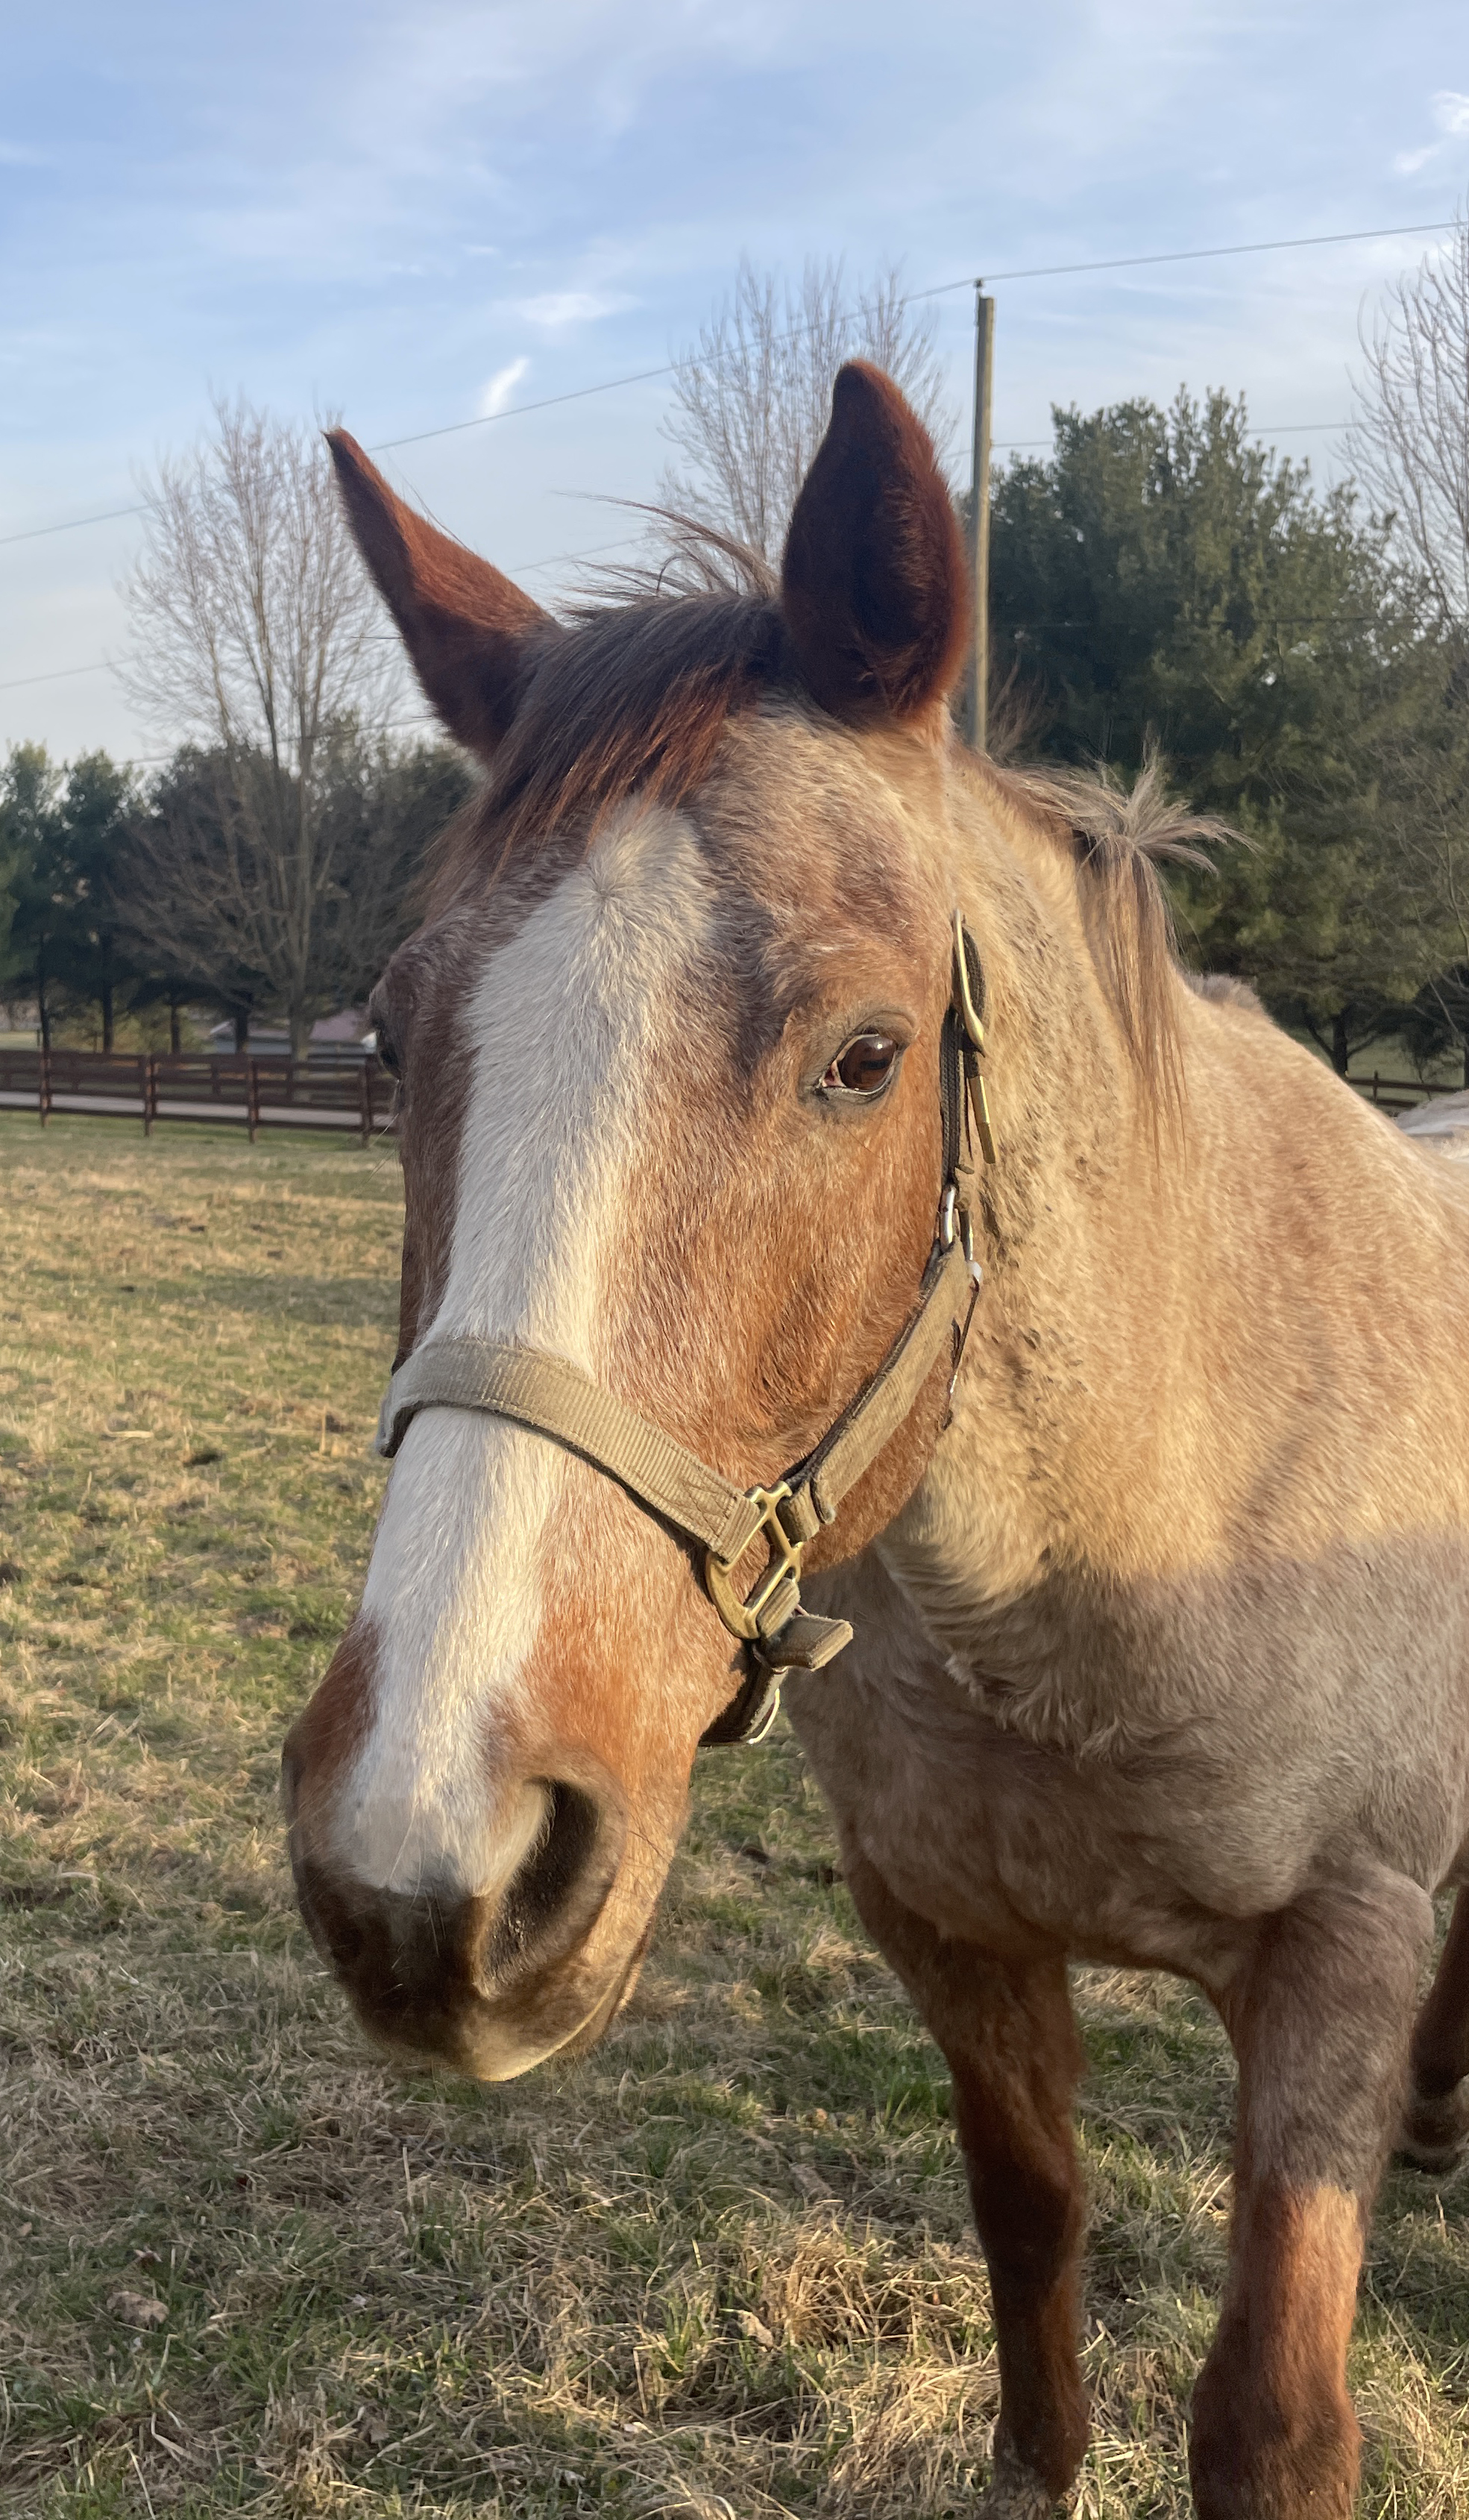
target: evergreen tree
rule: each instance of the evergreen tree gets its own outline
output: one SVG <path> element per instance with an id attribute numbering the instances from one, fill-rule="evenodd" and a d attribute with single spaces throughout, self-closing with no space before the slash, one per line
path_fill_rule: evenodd
<path id="1" fill-rule="evenodd" d="M 7 976 L 12 985 L 22 983 L 34 991 L 43 1045 L 49 1050 L 60 983 L 68 958 L 67 903 L 58 895 L 57 865 L 63 775 L 41 744 L 13 745 L 0 780 L 0 847 L 9 868 L 8 888 L 13 903 L 7 947 Z"/>
<path id="2" fill-rule="evenodd" d="M 101 1008 L 103 1047 L 111 1049 L 118 993 L 130 986 L 134 970 L 119 940 L 114 892 L 134 794 L 127 775 L 99 750 L 65 768 L 52 764 L 43 745 L 13 746 L 0 777 L 0 867 L 11 905 L 2 968 L 12 983 L 22 982 L 34 991 L 43 1042 L 49 1049 L 57 1019 L 80 1003 L 96 1003 Z"/>
<path id="3" fill-rule="evenodd" d="M 1100 759 L 1135 773 L 1154 742 L 1189 801 L 1233 823 L 1255 845 L 1223 857 L 1217 878 L 1171 878 L 1184 934 L 1201 961 L 1252 979 L 1276 1013 L 1313 1031 L 1343 1070 L 1352 1049 L 1393 1027 L 1423 977 L 1425 948 L 1379 832 L 1377 738 L 1397 707 L 1414 632 L 1376 530 L 1358 518 L 1350 485 L 1314 496 L 1308 470 L 1252 441 L 1243 400 L 1180 393 L 1169 412 L 1139 401 L 1091 414 L 1056 410 L 1054 451 L 1046 461 L 1016 461 L 996 480 L 992 531 L 992 612 L 997 666 L 1025 692 L 1040 749 L 1075 763 Z"/>
<path id="4" fill-rule="evenodd" d="M 82 755 L 67 769 L 59 819 L 56 873 L 68 912 L 65 933 L 64 982 L 71 999 L 97 1004 L 100 1011 L 103 1051 L 112 1052 L 119 992 L 131 996 L 138 969 L 121 937 L 117 895 L 130 817 L 137 803 L 132 779 L 103 751 Z"/>

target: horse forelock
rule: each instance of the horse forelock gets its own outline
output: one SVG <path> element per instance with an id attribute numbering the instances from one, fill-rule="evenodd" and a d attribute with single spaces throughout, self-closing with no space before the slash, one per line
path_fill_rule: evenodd
<path id="1" fill-rule="evenodd" d="M 713 586 L 697 593 L 639 591 L 630 602 L 601 605 L 547 629 L 529 648 L 515 715 L 484 794 L 444 835 L 431 880 L 431 905 L 439 908 L 466 884 L 533 857 L 551 835 L 580 834 L 585 845 L 635 792 L 650 804 L 677 808 L 707 779 L 728 720 L 754 708 L 764 695 L 796 688 L 779 605 L 770 595 Z"/>

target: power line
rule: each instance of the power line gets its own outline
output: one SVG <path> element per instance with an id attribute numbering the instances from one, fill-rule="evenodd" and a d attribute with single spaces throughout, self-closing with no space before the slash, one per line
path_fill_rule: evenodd
<path id="1" fill-rule="evenodd" d="M 626 535 L 608 543 L 546 557 L 530 562 L 507 562 L 507 574 L 525 576 L 541 569 L 594 558 L 625 547 L 639 537 Z M 133 661 L 128 655 L 117 658 L 99 658 L 88 664 L 58 669 L 0 682 L 0 693 L 105 670 Z M 1260 426 L 1250 432 L 1252 436 L 1272 438 L 1285 433 L 1339 430 L 1351 426 L 1350 420 Z M 994 451 L 1021 451 L 1052 444 L 1050 436 L 1027 440 L 994 441 Z"/>
<path id="2" fill-rule="evenodd" d="M 1354 424 L 1349 420 L 1274 425 L 1255 425 L 1247 433 L 1253 438 L 1274 438 L 1286 433 L 1330 432 L 1345 429 Z M 1020 451 L 1039 446 L 1051 446 L 1053 438 L 1048 436 L 1025 440 L 992 441 L 992 451 Z"/>
<path id="3" fill-rule="evenodd" d="M 1279 239 L 1203 248 L 1178 249 L 1166 252 L 993 272 L 983 280 L 945 283 L 927 291 L 910 292 L 905 304 L 966 286 L 975 287 L 1009 281 L 1100 272 L 1354 242 L 1439 233 L 1457 222 L 1452 218 L 1404 226 Z"/>
<path id="4" fill-rule="evenodd" d="M 136 506 L 36 527 L 0 536 L 0 547 L 28 540 L 147 514 L 147 502 Z M 672 374 L 672 366 L 578 389 L 577 393 L 547 398 L 540 402 L 516 406 L 503 413 L 486 416 L 490 419 L 512 418 L 550 407 L 555 403 L 578 399 L 625 384 Z M 368 452 L 382 452 L 485 424 L 480 419 L 472 419 L 397 440 L 379 442 Z M 1349 420 L 1261 427 L 1251 433 L 1275 435 L 1313 430 L 1329 431 L 1351 426 Z M 993 441 L 1002 450 L 1050 443 L 1048 439 Z M 1260 250 L 1264 248 L 1217 248 L 1222 252 Z M 973 285 L 965 282 L 942 285 L 944 291 Z M 516 563 L 523 570 L 550 562 Z M 914 297 L 943 293 L 937 290 L 914 293 Z M 1075 268 L 1106 268 L 1101 265 Z M 1369 232 L 1387 234 L 1395 231 Z M 572 554 L 568 558 L 587 556 Z"/>
<path id="5" fill-rule="evenodd" d="M 0 536 L 0 545 L 7 545 L 55 533 L 72 530 L 146 513 L 146 505 L 141 505 L 23 530 Z"/>
<path id="6" fill-rule="evenodd" d="M 114 663 L 123 663 L 131 660 L 127 658 L 112 659 L 102 657 L 89 664 L 48 671 L 0 683 L 0 691 L 9 691 L 50 681 L 111 669 Z"/>
<path id="7" fill-rule="evenodd" d="M 510 570 L 519 577 L 545 568 L 599 557 L 607 552 L 623 549 L 640 538 L 636 535 L 626 535 L 601 545 L 554 555 L 533 562 L 510 563 Z M 48 682 L 115 668 L 136 661 L 130 654 L 113 658 L 100 658 L 86 664 L 47 671 L 0 683 L 0 693 Z"/>
<path id="8" fill-rule="evenodd" d="M 1084 275 L 1357 242 L 1440 233 L 1455 224 L 1453 217 L 1426 223 L 1272 240 L 992 272 L 984 284 L 971 276 L 908 292 L 902 302 L 907 305 L 978 286 L 1060 276 Z M 677 362 L 670 362 L 653 369 L 630 373 L 544 398 L 377 443 L 367 452 L 386 452 L 538 412 L 675 374 Z M 0 535 L 0 546 L 147 513 L 144 505 Z M 782 338 L 795 338 L 807 327 L 797 327 Z"/>
<path id="9" fill-rule="evenodd" d="M 522 577 L 544 568 L 598 557 L 607 552 L 624 548 L 639 537 L 626 535 L 608 543 L 550 556 L 530 562 L 508 562 L 506 573 Z M 101 658 L 85 665 L 63 668 L 0 682 L 0 693 L 105 670 L 133 660 L 125 656 L 114 659 Z M 1272 438 L 1281 434 L 1343 429 L 1352 425 L 1349 420 L 1260 426 L 1250 431 L 1251 436 Z M 1026 440 L 994 441 L 994 451 L 1022 451 L 1053 443 L 1050 436 Z M 117 514 L 142 513 L 126 510 Z"/>
<path id="10" fill-rule="evenodd" d="M 475 416 L 457 423 L 443 425 L 390 441 L 380 441 L 366 451 L 371 453 L 385 452 L 502 421 L 530 414 L 641 382 L 662 379 L 676 373 L 676 363 L 670 362 L 651 370 L 633 373 L 527 403 L 511 406 L 502 411 Z"/>

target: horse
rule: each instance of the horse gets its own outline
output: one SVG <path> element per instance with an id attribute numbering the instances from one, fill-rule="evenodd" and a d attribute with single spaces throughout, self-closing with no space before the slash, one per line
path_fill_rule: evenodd
<path id="1" fill-rule="evenodd" d="M 931 442 L 888 378 L 850 363 L 793 515 L 779 579 L 716 554 L 701 575 L 551 618 L 501 573 L 407 508 L 344 432 L 331 445 L 353 531 L 430 703 L 488 778 L 437 854 L 423 919 L 374 995 L 379 1053 L 397 1073 L 405 1210 L 399 1348 L 381 1442 L 395 1456 L 359 1609 L 283 1754 L 290 1856 L 307 1927 L 378 2040 L 492 2081 L 588 2048 L 625 2002 L 647 1942 L 699 1743 L 745 1733 L 778 1686 L 830 1810 L 854 1905 L 942 2049 L 993 2298 L 1002 2390 L 984 2510 L 1000 2520 L 1051 2512 L 1076 2478 L 1089 2424 L 1078 2356 L 1084 2207 L 1071 2117 L 1081 2056 L 1066 1974 L 1072 1959 L 1172 1971 L 1207 1994 L 1238 2058 L 1230 2269 L 1191 2405 L 1189 2477 L 1203 2520 L 1317 2520 L 1352 2508 L 1360 2450 L 1345 2370 L 1367 2216 L 1392 2142 L 1443 2169 L 1469 2138 L 1469 1910 L 1461 1897 L 1426 2003 L 1434 1891 L 1469 1880 L 1469 1187 L 1451 1165 L 1415 1149 L 1235 988 L 1192 988 L 1176 961 L 1158 861 L 1200 837 L 1158 792 L 998 767 L 956 740 L 950 703 L 971 630 L 965 555 Z"/>

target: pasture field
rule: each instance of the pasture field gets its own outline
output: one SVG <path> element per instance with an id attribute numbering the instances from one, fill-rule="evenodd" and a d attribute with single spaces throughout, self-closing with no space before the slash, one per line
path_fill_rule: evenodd
<path id="1" fill-rule="evenodd" d="M 392 1344 L 399 1204 L 392 1151 L 172 1130 L 149 1143 L 116 1123 L 4 1117 L 0 1139 L 0 2512 L 86 2520 L 215 2514 L 485 2515 L 913 2520 L 969 2510 L 983 2479 L 997 2384 L 986 2280 L 971 2234 L 941 2063 L 860 1931 L 833 1867 L 830 1834 L 792 1740 L 700 1758 L 690 1825 L 635 2002 L 595 2056 L 498 2091 L 386 2068 L 368 2052 L 298 1926 L 285 1863 L 275 1785 L 281 1733 L 322 1671 L 362 1576 L 382 1472 L 367 1449 Z M 1182 2520 L 1187 2392 L 1212 2322 L 1225 2241 L 1232 2082 L 1223 2037 L 1197 1998 L 1165 1982 L 1084 1972 L 1078 1986 L 1091 2065 L 1081 2118 L 1093 2219 L 1086 2312 L 1097 2425 L 1079 2508 L 1108 2520 Z M 1354 2362 L 1371 2516 L 1439 2520 L 1469 2511 L 1469 2184 L 1392 2172 L 1376 2222 Z"/>

